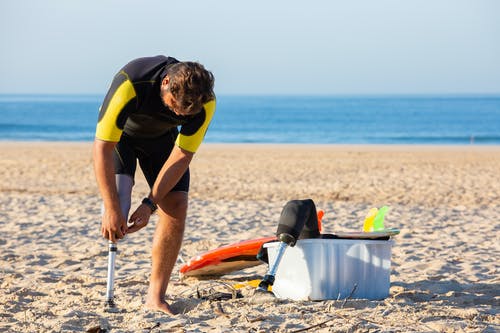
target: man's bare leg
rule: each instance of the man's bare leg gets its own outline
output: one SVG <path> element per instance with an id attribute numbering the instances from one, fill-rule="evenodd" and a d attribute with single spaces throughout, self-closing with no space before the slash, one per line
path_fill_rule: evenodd
<path id="1" fill-rule="evenodd" d="M 164 312 L 168 314 L 173 314 L 169 306 L 165 300 L 165 296 L 167 288 L 182 242 L 188 203 L 188 194 L 185 192 L 170 192 L 159 205 L 160 209 L 158 210 L 159 218 L 154 236 L 152 250 L 152 268 L 148 293 L 146 298 L 145 307 L 152 310 L 156 310 Z"/>

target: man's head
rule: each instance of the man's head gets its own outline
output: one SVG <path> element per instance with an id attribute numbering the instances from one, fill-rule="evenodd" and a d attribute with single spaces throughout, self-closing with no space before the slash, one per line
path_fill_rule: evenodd
<path id="1" fill-rule="evenodd" d="M 179 115 L 193 115 L 201 111 L 203 105 L 214 98 L 213 85 L 214 87 L 214 78 L 213 74 L 205 69 L 201 64 L 194 62 L 181 62 L 173 65 L 168 68 L 166 75 L 161 84 L 161 98 L 164 104 L 168 107 L 175 113 Z"/>

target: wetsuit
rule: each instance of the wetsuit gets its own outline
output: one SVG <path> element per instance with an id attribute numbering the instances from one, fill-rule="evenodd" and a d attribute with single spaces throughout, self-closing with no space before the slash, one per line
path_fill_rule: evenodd
<path id="1" fill-rule="evenodd" d="M 96 130 L 96 138 L 104 141 L 117 142 L 114 154 L 115 173 L 128 175 L 134 178 L 137 159 L 151 188 L 161 168 L 169 156 L 174 144 L 189 152 L 196 152 L 202 141 L 215 110 L 215 99 L 204 104 L 200 112 L 191 116 L 185 116 L 177 115 L 165 106 L 160 96 L 160 87 L 169 67 L 179 61 L 171 57 L 157 56 L 136 59 L 124 66 L 115 77 L 101 107 Z M 171 191 L 189 191 L 189 168 L 179 182 Z"/>

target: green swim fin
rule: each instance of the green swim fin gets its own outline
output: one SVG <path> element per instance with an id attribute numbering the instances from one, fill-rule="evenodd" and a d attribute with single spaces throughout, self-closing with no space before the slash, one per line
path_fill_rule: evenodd
<path id="1" fill-rule="evenodd" d="M 385 215 L 387 212 L 389 208 L 388 206 L 384 206 L 379 209 L 377 214 L 373 222 L 373 231 L 383 230 L 385 228 L 384 225 L 384 221 Z"/>

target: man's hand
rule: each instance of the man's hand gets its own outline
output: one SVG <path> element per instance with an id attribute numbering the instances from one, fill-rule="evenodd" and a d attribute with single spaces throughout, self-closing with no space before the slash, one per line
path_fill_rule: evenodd
<path id="1" fill-rule="evenodd" d="M 132 233 L 137 231 L 143 228 L 148 224 L 151 214 L 151 208 L 145 204 L 141 204 L 130 217 L 129 222 L 130 226 L 128 228 L 128 233 Z"/>
<path id="2" fill-rule="evenodd" d="M 115 242 L 119 239 L 123 239 L 127 232 L 127 224 L 125 219 L 121 212 L 116 212 L 111 210 L 109 211 L 105 210 L 102 219 L 102 224 L 101 228 L 102 236 L 110 241 Z"/>

